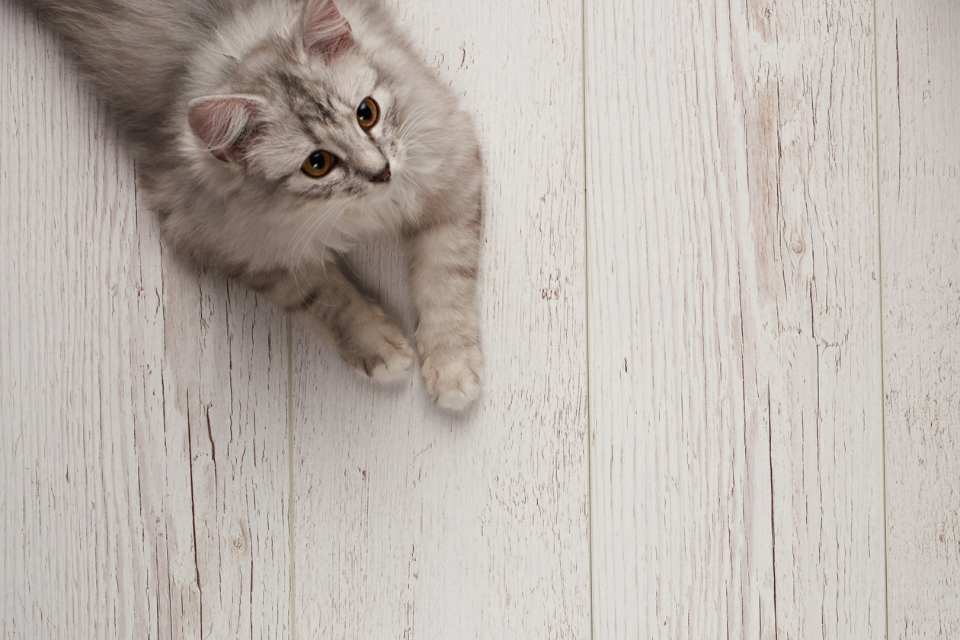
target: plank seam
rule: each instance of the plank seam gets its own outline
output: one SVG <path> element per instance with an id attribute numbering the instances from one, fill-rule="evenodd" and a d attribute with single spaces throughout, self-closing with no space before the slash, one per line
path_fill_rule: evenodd
<path id="1" fill-rule="evenodd" d="M 884 304 L 882 198 L 881 186 L 880 97 L 879 66 L 880 48 L 878 0 L 873 0 L 874 57 L 873 55 L 874 76 L 875 155 L 876 173 L 875 193 L 876 199 L 877 229 L 878 317 L 880 352 L 880 400 L 881 434 L 882 503 L 884 578 L 884 638 L 890 638 L 889 565 L 889 547 L 887 538 L 888 524 L 887 460 L 886 417 L 886 385 L 884 331 Z"/>
<path id="2" fill-rule="evenodd" d="M 591 411 L 592 398 L 591 371 L 592 364 L 590 334 L 590 259 L 589 208 L 588 131 L 587 108 L 589 95 L 587 87 L 588 53 L 587 0 L 581 0 L 581 114 L 583 199 L 584 259 L 585 351 L 586 401 L 585 405 L 586 415 L 587 523 L 589 611 L 590 637 L 595 640 L 596 634 L 594 613 L 593 518 L 592 500 L 593 496 L 592 446 L 593 426 Z"/>
<path id="3" fill-rule="evenodd" d="M 294 381 L 293 358 L 293 328 L 289 314 L 285 319 L 287 338 L 287 414 L 288 482 L 287 515 L 288 537 L 288 633 L 291 640 L 296 640 L 295 611 L 296 577 L 295 564 L 295 514 L 294 510 L 295 498 L 294 457 Z"/>

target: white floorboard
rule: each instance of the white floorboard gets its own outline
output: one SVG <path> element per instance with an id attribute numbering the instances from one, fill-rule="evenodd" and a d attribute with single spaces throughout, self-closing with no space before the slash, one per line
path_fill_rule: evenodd
<path id="1" fill-rule="evenodd" d="M 960 6 L 949 0 L 881 0 L 879 6 L 880 160 L 881 164 L 885 410 L 886 438 L 889 638 L 960 638 L 960 205 L 960 119 L 956 114 L 960 98 Z"/>
<path id="2" fill-rule="evenodd" d="M 801 6 L 713 3 L 636 3 L 628 0 L 606 3 L 587 16 L 588 227 L 589 232 L 594 638 L 870 638 L 882 636 L 884 627 L 882 443 L 873 62 L 872 7 L 868 2 L 818 2 Z"/>
<path id="3" fill-rule="evenodd" d="M 173 539 L 163 560 L 158 557 L 151 508 L 143 498 L 154 493 L 157 477 L 149 475 L 143 488 L 136 475 L 142 450 L 136 434 L 163 427 L 159 368 L 162 361 L 162 315 L 153 289 L 161 279 L 157 238 L 141 228 L 131 161 L 119 150 L 105 113 L 64 59 L 55 40 L 39 30 L 34 18 L 3 2 L 0 6 L 0 274 L 0 467 L 4 483 L 0 500 L 0 635 L 5 638 L 68 638 L 81 629 L 86 637 L 102 639 L 144 634 L 157 624 L 155 609 L 160 575 L 166 584 L 169 565 L 183 548 Z"/>

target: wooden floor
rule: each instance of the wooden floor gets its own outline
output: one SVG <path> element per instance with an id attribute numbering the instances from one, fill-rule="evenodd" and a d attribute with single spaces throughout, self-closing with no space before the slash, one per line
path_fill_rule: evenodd
<path id="1" fill-rule="evenodd" d="M 384 393 L 352 377 L 312 332 L 233 283 L 182 267 L 165 247 L 136 187 L 136 168 L 119 146 L 107 115 L 46 32 L 13 1 L 0 6 L 0 639 L 469 639 L 960 638 L 960 4 L 954 0 L 536 1 L 391 0 L 427 56 L 477 116 L 486 148 L 489 174 L 482 313 L 489 368 L 483 405 L 467 420 L 450 419 L 429 407 L 418 382 Z M 410 322 L 397 247 L 385 244 L 354 259 Z"/>

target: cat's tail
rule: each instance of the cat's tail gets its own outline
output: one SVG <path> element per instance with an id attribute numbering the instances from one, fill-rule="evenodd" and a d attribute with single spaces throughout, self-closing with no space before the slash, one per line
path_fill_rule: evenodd
<path id="1" fill-rule="evenodd" d="M 20 0 L 26 5 L 36 10 L 42 22 L 60 35 L 82 69 L 132 132 L 155 125 L 168 111 L 170 103 L 176 96 L 179 77 L 185 72 L 189 56 L 207 26 L 195 20 L 189 8 L 200 7 L 203 3 L 216 4 L 216 0 Z"/>

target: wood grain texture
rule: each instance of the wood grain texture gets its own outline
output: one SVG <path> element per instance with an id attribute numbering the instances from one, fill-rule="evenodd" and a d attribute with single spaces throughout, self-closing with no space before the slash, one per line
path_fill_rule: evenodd
<path id="1" fill-rule="evenodd" d="M 145 525 L 140 513 L 133 424 L 160 424 L 151 401 L 160 392 L 155 380 L 140 377 L 140 362 L 157 361 L 163 354 L 149 334 L 156 306 L 141 305 L 139 282 L 159 278 L 159 267 L 149 264 L 139 271 L 136 197 L 132 167 L 105 124 L 106 116 L 62 57 L 54 39 L 41 32 L 32 17 L 5 2 L 0 7 L 0 61 L 4 70 L 0 90 L 0 208 L 0 309 L 0 453 L 5 485 L 0 502 L 2 596 L 0 600 L 0 636 L 7 638 L 117 638 L 143 633 L 148 625 L 147 567 L 141 544 Z"/>
<path id="2" fill-rule="evenodd" d="M 887 499 L 889 638 L 915 639 L 960 638 L 960 382 L 960 191 L 960 119 L 956 118 L 960 95 L 960 5 L 948 0 L 878 1 L 882 252 Z"/>
<path id="3" fill-rule="evenodd" d="M 154 217 L 137 202 L 133 166 L 113 132 L 106 110 L 97 105 L 54 39 L 15 4 L 0 3 L 2 55 L 0 175 L 0 309 L 0 463 L 5 475 L 0 507 L 2 591 L 0 595 L 0 636 L 7 638 L 279 638 L 288 635 L 288 562 L 287 335 L 282 317 L 254 297 L 180 266 L 162 250 Z"/>
<path id="4" fill-rule="evenodd" d="M 586 15 L 591 457 L 594 637 L 747 638 L 870 638 L 884 635 L 882 447 L 872 8 L 869 2 L 636 3 L 623 0 L 597 5 Z"/>
<path id="5" fill-rule="evenodd" d="M 175 557 L 166 557 L 171 638 L 284 638 L 289 636 L 289 584 L 292 561 L 289 554 L 288 347 L 287 322 L 280 311 L 241 287 L 180 264 L 165 251 L 163 260 L 165 325 L 164 330 L 165 358 L 163 370 L 164 423 L 162 434 L 154 431 L 150 449 L 163 450 L 165 459 L 155 459 L 150 475 L 163 479 L 164 494 L 157 496 L 168 519 L 156 525 L 155 538 L 173 546 Z"/>
<path id="6" fill-rule="evenodd" d="M 584 638 L 590 634 L 589 597 L 583 231 L 583 172 L 580 2 L 517 2 L 508 10 L 494 3 L 432 1 L 395 3 L 399 18 L 478 120 L 488 168 L 481 316 L 488 367 L 481 406 L 464 420 L 447 417 L 429 405 L 419 380 L 387 393 L 354 378 L 328 349 L 321 350 L 315 334 L 301 326 L 294 342 L 295 542 L 296 555 L 295 606 L 298 638 Z M 390 246 L 370 250 L 357 263 L 366 280 L 411 322 L 401 259 Z"/>
<path id="7" fill-rule="evenodd" d="M 57 44 L 18 3 L 0 0 L 0 637 L 13 639 L 438 638 L 960 638 L 960 393 L 960 217 L 960 125 L 957 121 L 960 9 L 950 0 L 608 2 L 542 1 L 510 4 L 389 0 L 430 61 L 477 115 L 488 165 L 482 308 L 488 387 L 480 408 L 459 420 L 430 408 L 419 380 L 386 392 L 353 377 L 310 326 L 291 323 L 258 296 L 181 263 L 162 246 L 153 215 L 139 203 L 135 171 L 109 121 Z M 412 328 L 403 257 L 389 241 L 354 256 L 356 270 Z"/>

